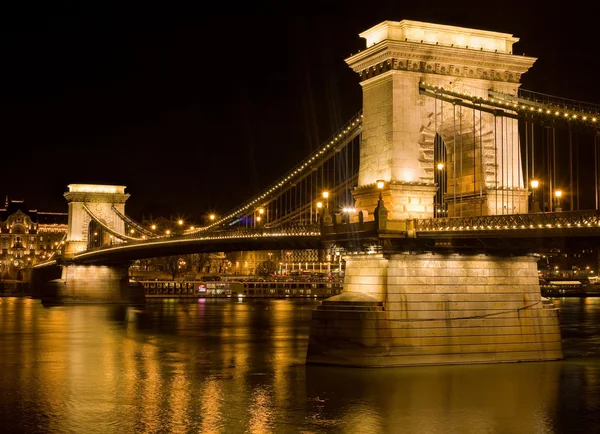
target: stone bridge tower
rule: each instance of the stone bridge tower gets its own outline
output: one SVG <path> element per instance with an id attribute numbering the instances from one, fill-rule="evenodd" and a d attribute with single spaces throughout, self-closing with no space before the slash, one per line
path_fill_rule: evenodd
<path id="1" fill-rule="evenodd" d="M 119 234 L 125 234 L 125 223 L 114 210 L 114 206 L 121 214 L 125 214 L 125 203 L 130 195 L 125 193 L 126 186 L 85 184 L 69 184 L 69 192 L 63 193 L 69 204 L 68 213 L 68 227 L 64 257 L 67 258 L 71 257 L 76 253 L 88 249 L 88 239 L 90 223 L 94 220 L 93 216 L 110 231 Z M 118 237 L 114 236 L 115 242 Z"/>
<path id="2" fill-rule="evenodd" d="M 370 213 L 377 207 L 377 218 L 385 222 L 384 231 L 377 230 L 383 253 L 347 255 L 343 293 L 324 300 L 313 313 L 306 362 L 364 367 L 486 363 L 557 360 L 563 357 L 557 309 L 541 298 L 536 256 L 511 251 L 509 243 L 504 251 L 466 248 L 449 243 L 412 249 L 409 243 L 385 244 L 387 237 L 410 238 L 409 220 L 434 217 L 436 145 L 443 141 L 448 183 L 443 199 L 449 216 L 512 214 L 521 209 L 526 212 L 527 191 L 523 184 L 517 122 L 495 111 L 487 112 L 463 106 L 457 99 L 426 96 L 420 88 L 422 82 L 452 90 L 456 96 L 468 95 L 488 98 L 490 91 L 516 95 L 521 75 L 531 67 L 535 59 L 512 54 L 512 45 L 518 40 L 507 34 L 404 20 L 399 22 L 386 21 L 362 33 L 367 42 L 367 49 L 347 59 L 347 63 L 360 74 L 363 91 L 363 125 L 358 186 L 354 192 L 357 208 Z M 386 207 L 378 207 L 379 192 Z M 376 190 L 380 180 L 385 182 L 383 190 Z"/>
<path id="3" fill-rule="evenodd" d="M 450 216 L 509 214 L 527 211 L 527 189 L 523 186 L 517 120 L 471 109 L 420 94 L 419 83 L 423 82 L 473 96 L 487 98 L 490 90 L 516 96 L 521 77 L 535 62 L 535 58 L 512 54 L 512 46 L 519 40 L 510 34 L 404 20 L 399 22 L 385 21 L 361 33 L 366 42 L 366 49 L 346 59 L 347 64 L 360 75 L 363 92 L 363 125 L 358 186 L 355 191 L 356 207 L 371 212 L 377 204 L 378 195 L 375 184 L 378 179 L 386 182 L 383 197 L 390 219 L 433 218 L 433 198 L 438 188 L 434 183 L 434 139 L 437 134 L 445 143 L 447 155 L 447 188 L 444 199 Z M 511 194 L 498 194 L 509 190 Z"/>

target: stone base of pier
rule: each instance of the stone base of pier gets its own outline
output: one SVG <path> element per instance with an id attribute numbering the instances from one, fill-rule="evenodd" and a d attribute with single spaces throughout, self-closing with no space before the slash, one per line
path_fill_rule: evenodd
<path id="1" fill-rule="evenodd" d="M 386 259 L 381 255 L 356 255 L 346 258 L 346 273 L 343 293 L 325 300 L 313 313 L 306 359 L 307 363 L 364 367 L 379 367 L 516 362 L 557 360 L 563 358 L 558 310 L 541 296 L 535 256 L 508 256 L 441 254 L 423 254 L 396 254 Z"/>
<path id="2" fill-rule="evenodd" d="M 63 265 L 61 279 L 55 279 L 48 282 L 43 286 L 41 297 L 43 303 L 54 304 L 79 304 L 102 303 L 137 304 L 145 303 L 144 289 L 140 284 L 129 283 L 128 271 L 127 267 L 91 265 Z"/>

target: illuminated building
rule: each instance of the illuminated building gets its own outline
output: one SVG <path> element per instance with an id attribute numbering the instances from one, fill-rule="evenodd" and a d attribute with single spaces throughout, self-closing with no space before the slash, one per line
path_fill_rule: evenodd
<path id="1" fill-rule="evenodd" d="M 67 231 L 68 213 L 48 212 L 43 212 L 28 208 L 23 200 L 11 200 L 7 197 L 3 209 L 0 209 L 0 278 L 17 278 L 20 270 L 47 258 L 60 247 L 62 241 Z"/>

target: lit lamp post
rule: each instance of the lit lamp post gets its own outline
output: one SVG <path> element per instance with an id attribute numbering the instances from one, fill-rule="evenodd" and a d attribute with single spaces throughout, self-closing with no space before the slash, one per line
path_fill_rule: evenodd
<path id="1" fill-rule="evenodd" d="M 438 174 L 437 177 L 437 183 L 439 186 L 439 190 L 436 194 L 435 215 L 436 217 L 445 216 L 445 211 L 443 203 L 445 185 L 444 180 L 444 163 L 440 162 L 437 165 Z"/>
<path id="2" fill-rule="evenodd" d="M 539 185 L 539 181 L 536 179 L 531 179 L 530 183 L 532 191 L 532 212 L 539 212 L 540 210 L 538 204 L 536 200 L 536 190 L 538 189 Z"/>
<path id="3" fill-rule="evenodd" d="M 377 180 L 376 183 L 377 187 L 379 191 L 379 201 L 382 201 L 382 191 L 385 184 L 385 181 L 383 180 Z"/>
<path id="4" fill-rule="evenodd" d="M 555 205 L 555 209 L 557 212 L 561 212 L 562 211 L 561 204 L 562 191 L 560 190 L 555 190 L 555 194 L 556 200 Z"/>
<path id="5" fill-rule="evenodd" d="M 255 221 L 255 227 L 261 226 L 260 225 L 260 223 L 262 219 L 263 213 L 264 215 L 264 209 L 262 208 L 258 208 L 260 209 L 257 209 L 258 216 L 256 216 Z"/>
<path id="6" fill-rule="evenodd" d="M 377 206 L 374 211 L 374 216 L 376 224 L 379 229 L 385 229 L 387 222 L 388 211 L 385 207 L 382 195 L 382 191 L 385 185 L 385 180 L 377 180 L 376 185 L 379 191 L 379 197 L 378 201 Z"/>
<path id="7" fill-rule="evenodd" d="M 323 191 L 322 195 L 325 200 L 326 200 L 325 206 L 326 210 L 328 208 L 328 204 L 329 192 L 327 191 Z"/>
<path id="8" fill-rule="evenodd" d="M 323 220 L 321 218 L 322 209 L 323 207 L 323 203 L 319 201 L 316 205 L 317 209 L 317 221 Z"/>

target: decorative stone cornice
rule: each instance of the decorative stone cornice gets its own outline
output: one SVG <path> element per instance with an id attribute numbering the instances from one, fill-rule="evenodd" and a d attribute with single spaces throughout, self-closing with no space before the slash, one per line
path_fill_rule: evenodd
<path id="1" fill-rule="evenodd" d="M 120 204 L 125 203 L 131 194 L 109 193 L 81 192 L 67 192 L 63 194 L 69 203 L 74 202 L 83 202 L 106 203 L 118 203 Z"/>
<path id="2" fill-rule="evenodd" d="M 522 75 L 532 66 L 537 58 L 501 53 L 491 53 L 486 51 L 443 46 L 425 43 L 385 40 L 361 52 L 346 59 L 346 63 L 361 76 L 361 82 L 392 70 L 456 77 L 463 77 L 513 83 L 519 83 Z"/>

